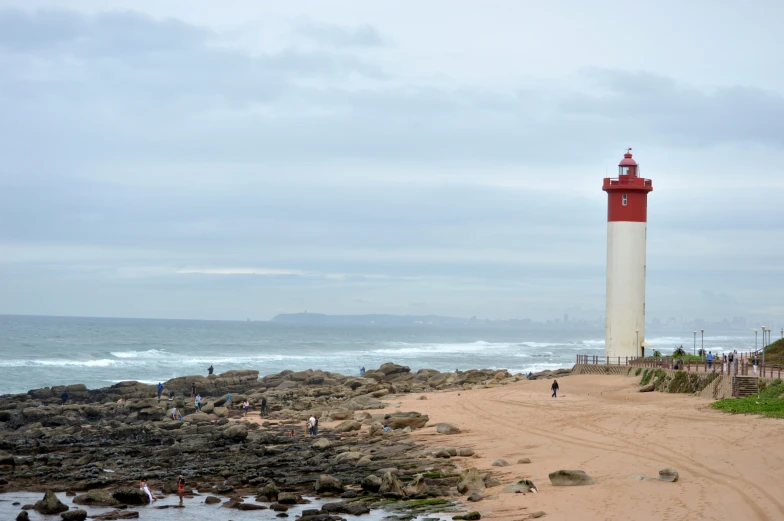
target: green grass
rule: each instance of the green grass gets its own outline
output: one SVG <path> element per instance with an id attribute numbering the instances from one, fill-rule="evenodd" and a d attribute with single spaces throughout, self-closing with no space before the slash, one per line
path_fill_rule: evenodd
<path id="1" fill-rule="evenodd" d="M 759 414 L 770 417 L 779 418 L 784 418 L 784 382 L 777 378 L 771 385 L 760 391 L 759 396 L 755 395 L 744 398 L 731 398 L 718 401 L 712 404 L 714 408 L 727 412 L 735 414 Z"/>
<path id="2" fill-rule="evenodd" d="M 637 368 L 636 373 L 635 371 L 635 376 L 639 376 L 641 374 L 642 370 L 642 368 Z"/>
<path id="3" fill-rule="evenodd" d="M 423 473 L 423 478 L 436 479 L 441 478 L 442 476 L 441 472 L 425 472 L 427 473 Z"/>
<path id="4" fill-rule="evenodd" d="M 764 350 L 765 356 L 765 361 L 766 365 L 769 364 L 780 365 L 784 365 L 784 340 L 780 339 L 767 346 Z M 760 355 L 760 362 L 762 357 Z"/>

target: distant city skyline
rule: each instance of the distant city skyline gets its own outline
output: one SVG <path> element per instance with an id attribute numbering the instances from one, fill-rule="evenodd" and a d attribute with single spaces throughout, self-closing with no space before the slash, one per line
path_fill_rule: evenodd
<path id="1" fill-rule="evenodd" d="M 15 314 L 216 319 L 269 318 L 308 309 L 338 314 L 385 313 L 511 318 L 593 320 L 604 316 L 607 212 L 602 178 L 613 176 L 627 146 L 655 188 L 648 200 L 646 316 L 651 317 L 701 317 L 712 324 L 726 317 L 758 317 L 779 324 L 784 320 L 784 245 L 780 240 L 784 225 L 784 69 L 779 67 L 784 3 L 770 0 L 718 6 L 706 0 L 636 4 L 612 0 L 599 4 L 562 0 L 539 3 L 502 1 L 487 5 L 462 0 L 290 2 L 112 0 L 0 0 L 0 294 L 0 313 Z M 633 23 L 633 35 L 619 44 L 619 29 Z"/>

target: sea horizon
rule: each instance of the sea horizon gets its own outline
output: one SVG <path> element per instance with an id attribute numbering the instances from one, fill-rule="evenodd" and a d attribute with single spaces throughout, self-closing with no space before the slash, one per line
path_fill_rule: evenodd
<path id="1" fill-rule="evenodd" d="M 0 315 L 0 368 L 5 368 L 7 376 L 0 383 L 0 394 L 23 393 L 35 388 L 82 383 L 91 388 L 106 387 L 122 381 L 133 380 L 151 384 L 184 375 L 207 374 L 207 368 L 213 364 L 216 373 L 239 369 L 259 370 L 261 376 L 287 370 L 319 369 L 349 375 L 358 374 L 360 367 L 375 368 L 388 361 L 408 366 L 414 371 L 425 368 L 447 371 L 487 368 L 522 373 L 572 367 L 577 354 L 604 355 L 604 332 L 602 328 L 515 327 L 480 324 L 461 327 L 432 325 L 383 326 L 379 325 L 317 325 L 251 321 Z M 705 336 L 705 349 L 717 352 L 734 349 L 747 350 L 754 347 L 754 337 L 737 330 L 715 332 Z M 651 348 L 667 354 L 680 344 L 688 351 L 695 349 L 691 331 L 649 331 L 647 342 Z M 698 334 L 696 348 L 701 346 Z"/>

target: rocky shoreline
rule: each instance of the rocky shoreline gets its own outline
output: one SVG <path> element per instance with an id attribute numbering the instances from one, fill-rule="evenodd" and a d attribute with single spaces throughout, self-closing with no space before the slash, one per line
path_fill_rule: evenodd
<path id="1" fill-rule="evenodd" d="M 374 508 L 393 506 L 398 519 L 410 519 L 423 512 L 448 509 L 451 501 L 464 495 L 479 500 L 485 487 L 495 485 L 492 475 L 470 468 L 471 449 L 454 447 L 430 448 L 414 441 L 408 433 L 431 425 L 428 417 L 415 411 L 401 411 L 380 400 L 396 395 L 433 392 L 500 386 L 526 378 L 493 369 L 446 373 L 425 369 L 412 373 L 408 367 L 388 363 L 357 378 L 319 370 L 287 371 L 259 378 L 258 371 L 232 371 L 218 375 L 180 377 L 164 382 L 163 398 L 159 403 L 155 386 L 126 381 L 106 388 L 90 390 L 83 385 L 37 389 L 21 394 L 0 396 L 0 491 L 68 492 L 76 505 L 112 507 L 117 509 L 94 519 L 121 519 L 140 514 L 126 507 L 147 503 L 137 486 L 140 477 L 147 477 L 155 494 L 176 494 L 176 479 L 181 473 L 187 481 L 185 507 L 190 502 L 215 502 L 239 510 L 272 509 L 284 518 L 290 505 L 306 502 L 305 495 L 336 498 L 317 510 L 303 510 L 302 520 L 340 519 L 342 515 L 361 515 Z M 37 505 L 25 505 L 18 518 L 25 519 L 26 509 L 34 508 L 41 512 L 62 510 L 52 493 Z M 255 411 L 245 418 L 238 405 L 247 398 L 257 412 L 263 397 L 267 399 L 268 415 L 261 419 Z M 304 421 L 312 415 L 321 420 L 318 437 L 304 437 Z M 190 394 L 193 386 L 204 399 L 202 411 L 196 411 Z M 71 510 L 62 514 L 64 519 L 84 519 L 88 510 Z M 532 378 L 560 377 L 569 374 L 569 370 L 538 373 Z M 457 427 L 441 423 L 438 428 L 446 440 Z M 174 421 L 167 412 L 176 405 L 184 419 Z M 226 394 L 231 392 L 234 408 L 226 408 Z M 60 396 L 67 389 L 69 403 L 61 405 Z"/>

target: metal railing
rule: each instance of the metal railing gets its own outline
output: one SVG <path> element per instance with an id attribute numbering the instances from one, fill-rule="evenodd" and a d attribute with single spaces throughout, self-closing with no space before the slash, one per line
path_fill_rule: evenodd
<path id="1" fill-rule="evenodd" d="M 738 357 L 732 362 L 724 362 L 722 358 L 717 358 L 710 362 L 706 360 L 683 360 L 666 357 L 608 357 L 596 355 L 576 355 L 576 363 L 587 365 L 610 365 L 681 370 L 689 372 L 713 372 L 719 374 L 768 378 L 781 378 L 784 365 L 760 364 L 755 367 L 751 361 L 755 353 L 749 352 L 747 353 L 738 353 Z"/>

